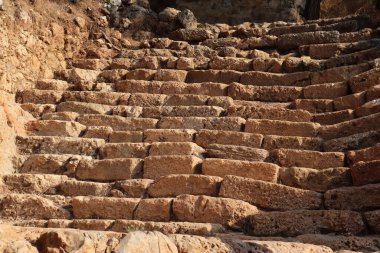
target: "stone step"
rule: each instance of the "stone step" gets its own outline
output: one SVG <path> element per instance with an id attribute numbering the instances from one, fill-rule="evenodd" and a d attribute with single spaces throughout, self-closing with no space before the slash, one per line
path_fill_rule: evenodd
<path id="1" fill-rule="evenodd" d="M 77 88 L 76 87 L 76 86 L 66 81 L 54 79 L 41 79 L 36 82 L 35 88 L 39 90 L 50 90 L 63 91 L 73 89 Z"/>
<path id="2" fill-rule="evenodd" d="M 189 155 L 165 155 L 163 156 L 149 156 L 144 159 L 144 167 L 143 172 L 144 170 L 143 178 L 148 179 L 156 179 L 162 176 L 173 174 L 199 174 L 200 170 L 201 164 L 203 160 L 195 156 Z"/>
<path id="3" fill-rule="evenodd" d="M 380 208 L 380 198 L 379 200 L 380 192 L 380 184 L 371 184 L 367 185 L 354 187 L 344 187 L 327 191 L 324 195 L 324 204 L 327 209 L 350 210 L 355 210 L 362 211 L 378 209 Z"/>
<path id="4" fill-rule="evenodd" d="M 305 87 L 303 91 L 303 94 L 306 99 L 333 99 L 344 96 L 348 95 L 349 93 L 348 83 L 346 82 L 339 82 L 337 83 L 332 83 L 316 84 Z"/>
<path id="5" fill-rule="evenodd" d="M 159 107 L 147 107 L 143 108 L 142 116 L 147 118 L 151 118 L 172 117 L 219 117 L 224 113 L 224 109 L 220 107 L 214 106 L 163 106 Z"/>
<path id="6" fill-rule="evenodd" d="M 345 167 L 333 168 L 318 170 L 308 168 L 294 167 L 287 168 L 280 168 L 280 180 L 282 184 L 293 187 L 298 188 L 320 192 L 324 192 L 331 189 L 348 186 L 352 185 L 351 178 L 350 169 Z"/>
<path id="7" fill-rule="evenodd" d="M 347 121 L 332 125 L 321 126 L 319 132 L 319 136 L 324 139 L 327 140 L 335 138 L 346 137 L 355 134 L 362 133 L 374 130 L 374 131 L 378 130 L 378 126 L 380 121 L 380 113 L 376 113 L 371 115 Z"/>
<path id="8" fill-rule="evenodd" d="M 173 200 L 173 214 L 176 220 L 179 221 L 195 222 L 208 223 L 208 222 L 220 224 L 234 229 L 241 228 L 246 222 L 247 218 L 253 215 L 257 215 L 259 212 L 257 208 L 243 201 L 227 198 L 218 198 L 206 196 L 182 195 Z"/>
<path id="9" fill-rule="evenodd" d="M 358 117 L 368 116 L 372 114 L 380 113 L 380 99 L 376 99 L 369 102 L 367 102 L 355 110 L 355 116 Z"/>
<path id="10" fill-rule="evenodd" d="M 62 197 L 56 196 L 42 196 L 31 194 L 12 194 L 0 194 L 0 206 L 2 206 L 0 213 L 0 218 L 8 220 L 27 219 L 68 219 L 72 216 L 69 211 L 62 207 L 66 204 L 66 200 Z"/>
<path id="11" fill-rule="evenodd" d="M 294 136 L 307 137 L 316 137 L 318 134 L 320 126 L 318 123 L 304 122 L 297 122 L 274 120 L 268 120 L 264 119 L 260 120 L 254 119 L 247 119 L 245 126 L 245 132 L 268 135 Z"/>
<path id="12" fill-rule="evenodd" d="M 375 234 L 379 234 L 380 232 L 380 212 L 379 210 L 375 210 L 375 211 L 366 212 L 364 215 L 366 221 L 368 225 L 371 232 Z"/>
<path id="13" fill-rule="evenodd" d="M 59 154 L 32 154 L 23 158 L 22 157 L 18 170 L 19 173 L 36 174 L 50 174 L 63 175 L 74 176 L 75 174 L 76 168 L 81 160 L 90 160 L 93 158 L 89 156 L 73 155 L 67 154 L 63 155 Z"/>
<path id="14" fill-rule="evenodd" d="M 206 151 L 202 148 L 196 144 L 192 142 L 153 142 L 149 150 L 149 156 L 175 155 L 194 155 L 198 157 L 202 158 Z"/>
<path id="15" fill-rule="evenodd" d="M 208 82 L 200 83 L 193 83 L 189 84 L 184 82 L 149 81 L 137 80 L 123 80 L 115 83 L 115 89 L 117 92 L 132 93 L 139 93 L 162 94 L 170 95 L 177 94 L 192 94 L 196 95 L 219 96 L 223 96 L 227 94 L 227 84 L 219 83 Z"/>
<path id="16" fill-rule="evenodd" d="M 89 180 L 102 182 L 106 182 L 119 180 L 123 180 L 135 178 L 141 178 L 143 166 L 143 160 L 136 158 L 129 158 L 125 159 L 115 159 L 93 160 L 81 160 L 78 165 L 75 172 L 76 178 L 83 180 Z"/>
<path id="17" fill-rule="evenodd" d="M 360 41 L 352 43 L 339 43 L 319 44 L 315 44 L 303 46 L 300 47 L 299 50 L 302 54 L 307 55 L 314 59 L 328 59 L 337 55 L 341 55 L 354 53 L 363 50 L 369 49 L 380 44 L 378 39 L 372 39 L 367 41 Z"/>
<path id="18" fill-rule="evenodd" d="M 380 145 L 379 143 L 371 147 L 369 147 L 364 149 L 351 151 L 347 152 L 347 156 L 349 164 L 352 165 L 356 163 L 361 161 L 365 162 L 375 160 L 377 160 L 379 156 L 378 156 L 380 153 Z"/>
<path id="19" fill-rule="evenodd" d="M 98 153 L 99 148 L 106 144 L 103 139 L 90 139 L 74 137 L 42 136 L 32 136 L 26 137 L 18 136 L 16 141 L 19 151 L 23 154 L 71 154 L 75 155 L 96 156 Z"/>
<path id="20" fill-rule="evenodd" d="M 236 160 L 220 159 L 213 158 L 204 160 L 202 164 L 202 174 L 206 175 L 223 177 L 227 175 L 232 175 L 259 180 L 276 183 L 277 182 L 279 167 L 274 164 L 262 162 L 253 162 Z"/>
<path id="21" fill-rule="evenodd" d="M 246 233 L 256 236 L 295 236 L 303 234 L 323 234 L 332 233 L 340 235 L 359 235 L 365 231 L 365 226 L 361 214 L 356 212 L 350 211 L 326 210 L 293 210 L 293 211 L 261 213 L 253 216 L 249 219 L 249 225 L 247 226 Z"/>
<path id="22" fill-rule="evenodd" d="M 147 143 L 108 143 L 101 147 L 99 151 L 99 155 L 101 159 L 126 158 L 144 158 L 148 156 L 149 154 L 149 150 L 151 145 Z"/>
<path id="23" fill-rule="evenodd" d="M 158 123 L 157 128 L 164 129 L 192 129 L 197 130 L 204 129 L 215 130 L 236 131 L 238 132 L 242 130 L 246 121 L 242 118 L 238 117 L 221 117 L 223 118 L 215 117 L 163 117 Z"/>
<path id="24" fill-rule="evenodd" d="M 195 140 L 195 136 L 197 132 L 196 130 L 192 129 L 148 129 L 143 131 L 143 138 L 144 142 L 150 143 L 155 142 L 192 142 Z"/>
<path id="25" fill-rule="evenodd" d="M 228 198 L 239 199 L 247 202 L 267 210 L 287 210 L 310 209 L 320 209 L 322 206 L 322 194 L 313 191 L 300 189 L 278 184 L 254 179 L 235 176 L 224 176 L 219 194 L 219 196 Z"/>
<path id="26" fill-rule="evenodd" d="M 228 145 L 243 146 L 254 148 L 260 148 L 263 140 L 263 136 L 259 134 L 244 133 L 242 132 L 228 131 L 214 130 L 200 129 L 196 135 L 195 142 L 202 147 L 207 148 L 214 144 Z"/>
<path id="27" fill-rule="evenodd" d="M 217 158 L 234 160 L 259 161 L 267 161 L 269 157 L 269 153 L 267 150 L 254 148 L 243 146 L 228 145 L 216 144 L 210 144 L 206 150 L 206 156 L 209 158 Z"/>
<path id="28" fill-rule="evenodd" d="M 305 110 L 310 112 L 311 113 L 321 113 L 330 112 L 334 111 L 334 107 L 333 100 L 327 99 L 295 99 L 292 105 L 293 108 L 299 110 Z"/>
<path id="29" fill-rule="evenodd" d="M 319 113 L 313 115 L 313 121 L 322 125 L 332 125 L 340 123 L 346 121 L 353 120 L 354 118 L 354 111 L 350 109 L 345 109 L 347 110 L 342 110 L 333 112 Z"/>
<path id="30" fill-rule="evenodd" d="M 380 131 L 370 131 L 368 132 L 362 133 L 350 135 L 350 136 L 333 139 L 327 141 L 323 143 L 324 151 L 330 151 L 328 152 L 337 151 L 341 151 L 339 152 L 358 149 L 361 149 L 373 146 L 379 143 L 380 141 Z"/>
<path id="31" fill-rule="evenodd" d="M 309 137 L 289 136 L 267 135 L 265 135 L 263 140 L 262 147 L 263 148 L 269 151 L 282 148 L 287 149 L 298 149 L 305 150 L 322 151 L 323 147 L 323 141 L 321 138 L 315 137 Z"/>
<path id="32" fill-rule="evenodd" d="M 309 112 L 302 110 L 295 110 L 275 108 L 271 108 L 251 106 L 229 106 L 226 111 L 226 115 L 229 116 L 240 117 L 248 119 L 248 118 L 257 119 L 281 120 L 287 121 L 302 122 L 308 122 L 312 120 L 312 116 Z"/>
<path id="33" fill-rule="evenodd" d="M 62 121 L 56 120 L 39 120 L 37 121 L 31 121 L 27 123 L 25 127 L 30 135 L 41 136 L 47 136 L 74 137 L 78 137 L 82 135 L 87 127 L 77 122 Z"/>
<path id="34" fill-rule="evenodd" d="M 358 186 L 369 184 L 380 183 L 380 160 L 374 160 L 372 161 L 355 163 L 351 168 L 351 173 L 353 181 L 353 185 Z"/>
<path id="35" fill-rule="evenodd" d="M 284 50 L 296 49 L 300 46 L 314 44 L 336 43 L 339 42 L 339 32 L 335 31 L 318 31 L 314 32 L 307 32 L 294 34 L 285 34 L 281 35 L 278 37 L 277 46 L 279 49 Z"/>
<path id="36" fill-rule="evenodd" d="M 321 152 L 305 150 L 281 149 L 272 151 L 272 155 L 278 165 L 285 167 L 293 167 L 291 166 L 311 168 L 315 169 L 320 170 L 337 167 L 344 167 L 345 159 L 345 154 L 340 152 Z"/>
<path id="37" fill-rule="evenodd" d="M 112 115 L 105 115 L 90 114 L 86 115 L 82 115 L 77 118 L 78 122 L 86 126 L 107 126 L 111 127 L 114 131 L 137 131 L 149 129 L 155 129 L 158 121 L 157 119 L 147 118 L 128 118 L 120 116 Z"/>
<path id="38" fill-rule="evenodd" d="M 42 117 L 42 115 L 56 112 L 56 105 L 54 104 L 40 104 L 29 103 L 25 103 L 20 105 L 20 107 L 25 111 L 31 114 L 33 117 L 38 118 Z"/>
<path id="39" fill-rule="evenodd" d="M 148 195 L 153 198 L 168 197 L 174 197 L 179 196 L 184 194 L 197 195 L 218 196 L 221 182 L 222 178 L 214 176 L 202 175 L 166 175 L 158 178 L 151 184 L 147 190 Z"/>

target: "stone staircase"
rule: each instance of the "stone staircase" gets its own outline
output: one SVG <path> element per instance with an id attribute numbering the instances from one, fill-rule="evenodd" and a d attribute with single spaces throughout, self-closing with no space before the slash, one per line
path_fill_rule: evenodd
<path id="1" fill-rule="evenodd" d="M 18 92 L 16 101 L 37 119 L 26 124 L 29 136 L 17 136 L 18 153 L 16 174 L 2 176 L 3 185 L 0 200 L 0 218 L 2 222 L 24 227 L 69 228 L 127 233 L 136 230 L 159 231 L 165 234 L 183 234 L 224 238 L 247 235 L 244 239 L 262 237 L 301 237 L 306 234 L 328 234 L 328 239 L 309 243 L 326 245 L 334 249 L 369 250 L 353 245 L 338 246 L 328 242 L 331 238 L 365 240 L 380 232 L 380 31 L 368 28 L 368 20 L 362 16 L 339 19 L 323 20 L 296 25 L 273 24 L 230 27 L 222 24 L 216 29 L 200 28 L 176 31 L 167 38 L 159 38 L 141 43 L 139 48 L 125 48 L 114 59 L 105 59 L 89 53 L 87 58 L 74 61 L 71 68 L 56 72 L 56 79 L 39 80 L 33 89 Z"/>

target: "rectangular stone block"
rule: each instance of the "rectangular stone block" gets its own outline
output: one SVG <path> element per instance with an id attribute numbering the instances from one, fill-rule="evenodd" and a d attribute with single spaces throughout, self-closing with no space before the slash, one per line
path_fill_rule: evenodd
<path id="1" fill-rule="evenodd" d="M 339 42 L 339 32 L 335 31 L 315 31 L 317 32 L 312 32 L 298 33 L 279 35 L 277 44 L 280 49 L 284 49 L 285 50 L 297 48 L 302 45 L 317 44 L 335 43 Z"/>
<path id="2" fill-rule="evenodd" d="M 80 155 L 93 156 L 97 155 L 98 149 L 104 145 L 105 141 L 102 139 L 90 139 L 74 137 L 43 137 L 39 136 L 29 137 L 24 137 L 18 136 L 16 141 L 18 146 L 19 152 L 27 154 L 67 154 Z"/>
<path id="3" fill-rule="evenodd" d="M 241 130 L 245 123 L 245 121 L 243 118 L 235 117 L 209 117 L 205 118 L 199 117 L 189 117 L 185 118 L 181 117 L 165 117 L 160 120 L 158 124 L 158 128 L 165 129 L 196 129 L 194 130 L 203 129 L 219 130 L 234 131 L 241 131 Z"/>
<path id="4" fill-rule="evenodd" d="M 65 196 L 92 196 L 105 197 L 109 195 L 112 188 L 112 185 L 107 183 L 101 183 L 89 182 L 72 180 L 68 180 L 66 181 L 60 185 L 60 189 Z"/>
<path id="5" fill-rule="evenodd" d="M 378 159 L 380 156 L 380 144 L 375 145 L 375 146 L 359 150 L 354 150 L 347 152 L 347 156 L 350 164 L 354 164 L 360 161 L 370 161 Z"/>
<path id="6" fill-rule="evenodd" d="M 215 158 L 228 159 L 237 160 L 258 161 L 266 161 L 269 157 L 269 153 L 267 150 L 248 147 L 242 146 L 227 145 L 215 144 L 211 144 L 211 146 L 210 144 L 206 150 L 208 159 L 209 158 Z"/>
<path id="7" fill-rule="evenodd" d="M 274 120 L 264 120 L 248 119 L 245 126 L 245 132 L 268 135 L 292 136 L 309 137 L 315 137 L 317 136 L 320 125 L 316 123 L 302 122 L 297 122 Z"/>
<path id="8" fill-rule="evenodd" d="M 147 221 L 156 221 L 167 222 L 171 220 L 171 207 L 173 199 L 169 198 L 155 198 L 151 199 L 142 199 L 137 207 L 137 208 L 134 213 L 134 219 L 138 220 Z"/>
<path id="9" fill-rule="evenodd" d="M 317 113 L 332 112 L 334 109 L 333 104 L 333 100 L 325 99 L 296 99 L 293 103 L 293 107 L 296 109 L 300 109 L 308 111 L 311 113 Z"/>
<path id="10" fill-rule="evenodd" d="M 122 180 L 134 178 L 141 176 L 142 172 L 143 163 L 141 159 L 136 159 L 132 158 L 130 159 L 116 159 L 94 160 L 82 160 L 76 169 L 76 177 L 82 180 L 105 181 L 105 182 L 110 181 Z"/>
<path id="11" fill-rule="evenodd" d="M 26 130 L 32 135 L 45 136 L 57 136 L 78 137 L 86 130 L 86 126 L 83 125 L 77 122 L 62 121 L 52 120 L 38 120 L 34 121 L 29 121 L 25 126 Z"/>
<path id="12" fill-rule="evenodd" d="M 84 115 L 79 117 L 78 118 L 78 122 L 84 125 L 89 126 L 107 126 L 111 127 L 115 131 L 139 131 L 147 129 L 155 129 L 158 121 L 157 119 L 139 118 L 127 118 L 119 116 L 103 115 Z"/>
<path id="13" fill-rule="evenodd" d="M 298 122 L 307 122 L 312 120 L 312 116 L 309 112 L 302 110 L 293 110 L 278 108 L 271 108 L 252 106 L 229 106 L 226 112 L 228 116 L 256 119 L 261 119 L 280 120 Z"/>
<path id="14" fill-rule="evenodd" d="M 211 158 L 203 161 L 202 166 L 202 174 L 223 177 L 227 175 L 232 175 L 259 180 L 270 182 L 277 182 L 279 167 L 274 164 L 262 162 L 253 162 L 234 160 L 219 159 L 215 159 Z"/>
<path id="15" fill-rule="evenodd" d="M 152 156 L 173 155 L 194 155 L 200 157 L 206 152 L 203 148 L 200 147 L 196 144 L 192 142 L 155 142 L 157 143 L 152 143 L 149 151 L 149 155 Z"/>
<path id="16" fill-rule="evenodd" d="M 288 136 L 266 135 L 264 138 L 263 143 L 262 145 L 264 149 L 271 151 L 271 150 L 283 148 L 288 149 L 293 149 L 310 150 L 321 151 L 322 149 L 323 140 L 321 138 L 313 137 L 306 137 Z"/>
<path id="17" fill-rule="evenodd" d="M 334 109 L 337 111 L 348 109 L 350 109 L 354 110 L 358 108 L 364 104 L 365 102 L 365 92 L 360 92 L 362 93 L 357 93 L 341 97 L 334 99 L 333 104 L 334 102 Z"/>
<path id="18" fill-rule="evenodd" d="M 324 204 L 327 209 L 332 209 L 357 210 L 380 209 L 380 184 L 371 184 L 358 187 L 344 187 L 327 191 L 324 195 Z"/>
<path id="19" fill-rule="evenodd" d="M 304 234 L 321 234 L 330 233 L 347 235 L 360 234 L 366 229 L 360 213 L 349 211 L 325 210 L 293 210 L 295 211 L 277 212 L 268 212 L 255 215 L 250 218 L 249 225 L 247 233 L 256 236 L 284 236 L 291 237 Z"/>
<path id="20" fill-rule="evenodd" d="M 204 130 L 200 130 L 196 136 L 196 143 L 201 146 L 206 148 L 213 144 L 244 146 L 255 148 L 260 148 L 262 140 L 263 140 L 263 136 L 259 134 L 244 133 L 240 132 L 228 131 Z"/>
<path id="21" fill-rule="evenodd" d="M 294 188 L 287 186 L 253 179 L 234 176 L 226 176 L 223 180 L 219 195 L 223 197 L 239 199 L 265 209 L 276 210 L 286 210 L 309 209 L 319 209 L 322 205 L 322 194 L 313 191 Z"/>
<path id="22" fill-rule="evenodd" d="M 369 132 L 361 133 L 352 135 L 345 137 L 330 140 L 325 142 L 324 145 L 324 151 L 346 151 L 356 149 L 364 148 L 373 146 L 379 143 L 380 143 L 380 131 L 371 131 Z"/>
<path id="23" fill-rule="evenodd" d="M 299 86 L 301 87 L 310 85 L 310 72 L 304 71 L 306 72 L 285 73 L 287 74 L 277 73 L 273 73 L 254 71 L 250 71 L 252 72 L 247 72 L 243 73 L 239 82 L 245 85 L 262 86 Z"/>
<path id="24" fill-rule="evenodd" d="M 116 131 L 109 134 L 109 142 L 112 143 L 120 143 L 129 142 L 134 143 L 143 142 L 143 131 Z"/>
<path id="25" fill-rule="evenodd" d="M 219 198 L 204 196 L 182 195 L 173 200 L 173 214 L 177 221 L 209 223 L 209 222 L 219 224 L 233 228 L 240 228 L 244 225 L 247 218 L 258 213 L 260 211 L 255 207 L 243 201 L 239 200 L 217 197 Z"/>
<path id="26" fill-rule="evenodd" d="M 353 185 L 358 186 L 370 184 L 380 183 L 380 160 L 374 160 L 375 161 L 359 162 L 355 163 L 351 168 L 351 172 L 353 183 Z M 380 159 L 380 157 L 376 158 Z"/>
<path id="27" fill-rule="evenodd" d="M 77 219 L 122 219 L 133 219 L 133 213 L 138 204 L 141 199 L 127 198 L 122 198 L 100 197 L 75 197 L 72 199 L 73 217 Z"/>
<path id="28" fill-rule="evenodd" d="M 63 92 L 61 91 L 41 90 L 32 89 L 28 89 L 28 90 L 19 91 L 16 95 L 16 102 L 19 103 L 46 104 L 56 104 L 60 102 L 61 101 Z"/>
<path id="29" fill-rule="evenodd" d="M 322 125 L 331 125 L 354 119 L 354 111 L 350 109 L 346 109 L 348 110 L 339 110 L 341 111 L 323 113 L 315 114 L 313 116 L 314 122 L 318 123 Z"/>
<path id="30" fill-rule="evenodd" d="M 322 152 L 302 150 L 282 149 L 278 149 L 273 152 L 273 155 L 277 164 L 281 166 L 290 167 L 294 166 L 297 167 L 303 167 L 316 169 L 320 170 L 329 168 L 340 167 L 344 167 L 344 161 L 345 157 L 344 153 L 336 152 Z"/>
<path id="31" fill-rule="evenodd" d="M 121 100 L 120 99 L 119 104 L 131 106 L 147 107 L 150 106 L 163 106 L 166 102 L 168 98 L 166 95 L 160 94 L 137 93 L 134 93 L 129 96 L 128 100 Z"/>
<path id="32" fill-rule="evenodd" d="M 190 129 L 149 129 L 144 131 L 143 136 L 144 134 L 144 142 L 150 143 L 155 142 L 191 142 L 193 141 L 195 136 L 196 130 Z"/>
<path id="33" fill-rule="evenodd" d="M 349 136 L 355 134 L 362 133 L 374 130 L 378 130 L 379 128 L 380 117 L 380 113 L 360 118 L 354 119 L 350 121 L 342 122 L 334 125 L 322 126 L 320 129 L 320 137 L 326 140 L 343 137 Z"/>
<path id="34" fill-rule="evenodd" d="M 202 95 L 188 94 L 172 94 L 167 96 L 169 97 L 165 103 L 165 106 L 205 106 L 209 97 L 209 96 Z"/>
<path id="35" fill-rule="evenodd" d="M 303 93 L 305 98 L 308 99 L 334 99 L 340 97 L 342 97 L 348 95 L 348 84 L 345 82 L 337 82 L 339 83 L 318 84 L 308 86 L 304 88 Z"/>
<path id="36" fill-rule="evenodd" d="M 111 114 L 112 110 L 112 107 L 108 105 L 99 104 L 83 102 L 69 101 L 67 102 L 63 102 L 57 105 L 57 112 L 75 112 L 79 114 Z"/>
<path id="37" fill-rule="evenodd" d="M 149 179 L 128 179 L 130 180 L 120 181 L 116 183 L 116 187 L 122 190 L 125 197 L 132 198 L 146 198 L 147 196 L 147 191 L 149 187 L 154 181 Z"/>
<path id="38" fill-rule="evenodd" d="M 232 83 L 228 88 L 228 96 L 236 100 L 260 101 L 273 102 L 283 102 L 294 101 L 294 100 L 302 97 L 302 87 L 282 86 L 261 86 L 245 85 L 237 83 Z"/>
<path id="39" fill-rule="evenodd" d="M 160 107 L 145 107 L 143 113 L 143 117 L 151 118 L 172 117 L 219 117 L 224 110 L 223 108 L 214 106 L 164 106 Z"/>
<path id="40" fill-rule="evenodd" d="M 280 179 L 282 184 L 293 187 L 309 190 L 320 192 L 324 192 L 331 189 L 347 186 L 351 186 L 351 178 L 350 169 L 345 167 L 325 169 L 323 170 L 317 170 L 308 168 L 294 167 L 288 168 L 280 168 Z"/>
<path id="41" fill-rule="evenodd" d="M 198 172 L 202 159 L 194 156 L 188 155 L 171 155 L 167 156 L 150 156 L 144 159 L 144 172 L 143 177 L 149 179 L 156 179 L 162 176 L 173 174 L 194 174 Z"/>
<path id="42" fill-rule="evenodd" d="M 379 234 L 380 232 L 380 210 L 376 210 L 374 211 L 366 212 L 364 215 L 366 221 L 369 227 L 371 232 L 377 234 Z"/>
<path id="43" fill-rule="evenodd" d="M 106 143 L 100 150 L 100 155 L 101 159 L 123 158 L 144 158 L 148 156 L 149 152 L 150 144 L 146 143 Z"/>
<path id="44" fill-rule="evenodd" d="M 169 176 L 164 176 L 157 179 L 149 186 L 148 193 L 150 197 L 174 197 L 185 194 L 196 195 L 200 195 L 217 196 L 219 192 L 220 185 L 223 178 L 213 176 L 195 175 L 167 175 Z"/>
<path id="45" fill-rule="evenodd" d="M 91 103 L 109 105 L 117 105 L 120 98 L 126 95 L 126 94 L 115 92 L 104 92 L 84 91 L 65 91 L 63 94 L 63 101 L 66 102 L 70 101 L 77 102 Z"/>

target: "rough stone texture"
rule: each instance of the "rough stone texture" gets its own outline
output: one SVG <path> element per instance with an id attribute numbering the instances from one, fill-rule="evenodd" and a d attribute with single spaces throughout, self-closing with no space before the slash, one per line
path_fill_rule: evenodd
<path id="1" fill-rule="evenodd" d="M 380 144 L 375 145 L 375 146 L 359 150 L 351 151 L 347 152 L 347 156 L 349 161 L 351 164 L 355 164 L 356 162 L 363 161 L 363 162 L 375 160 L 377 159 L 380 153 Z"/>
<path id="2" fill-rule="evenodd" d="M 261 162 L 253 162 L 233 160 L 221 159 L 205 159 L 202 164 L 202 173 L 206 175 L 217 176 L 223 177 L 227 175 L 232 175 L 270 182 L 277 182 L 278 173 L 279 167 L 273 164 Z"/>
<path id="3" fill-rule="evenodd" d="M 172 202 L 173 200 L 169 198 L 154 198 L 152 199 L 142 199 L 139 203 L 135 211 L 134 212 L 134 219 L 145 221 L 157 221 L 166 222 L 170 221 L 171 217 L 171 210 Z"/>
<path id="4" fill-rule="evenodd" d="M 190 155 L 201 156 L 205 151 L 204 149 L 200 147 L 196 144 L 192 142 L 161 142 L 157 143 L 152 143 L 152 144 L 149 151 L 149 155 L 152 156 L 173 155 Z"/>
<path id="5" fill-rule="evenodd" d="M 324 203 L 327 209 L 335 209 L 356 210 L 360 210 L 375 209 L 380 207 L 380 193 L 379 195 L 380 188 L 380 184 L 373 184 L 357 187 L 344 187 L 327 191 L 324 195 Z"/>
<path id="6" fill-rule="evenodd" d="M 285 166 L 289 167 L 293 166 L 311 168 L 320 170 L 329 168 L 340 167 L 344 167 L 344 157 L 345 159 L 344 153 L 336 152 L 322 152 L 301 150 L 283 149 L 278 149 L 273 152 L 274 157 L 275 155 L 276 163 L 281 166 Z"/>
<path id="7" fill-rule="evenodd" d="M 125 196 L 131 198 L 142 198 L 146 197 L 148 188 L 155 181 L 148 179 L 133 179 L 129 180 L 121 181 L 117 183 L 118 187 L 122 190 Z"/>
<path id="8" fill-rule="evenodd" d="M 173 200 L 173 212 L 174 216 L 178 221 L 201 222 L 209 222 L 216 223 L 232 227 L 241 227 L 249 216 L 255 215 L 259 212 L 257 208 L 243 201 L 225 198 L 218 198 L 203 196 L 182 195 Z"/>
<path id="9" fill-rule="evenodd" d="M 194 174 L 197 172 L 201 162 L 203 160 L 195 156 L 187 155 L 170 155 L 168 156 L 153 156 L 147 157 L 144 161 L 144 172 L 143 177 L 149 179 L 157 179 L 158 177 L 173 174 Z"/>
<path id="10" fill-rule="evenodd" d="M 203 147 L 207 147 L 211 144 L 221 144 L 228 145 L 245 146 L 255 148 L 260 148 L 263 136 L 258 134 L 242 133 L 230 131 L 226 131 L 204 130 L 200 130 L 196 136 L 196 143 Z"/>
<path id="11" fill-rule="evenodd" d="M 250 219 L 250 224 L 248 228 L 248 233 L 257 236 L 295 236 L 303 234 L 337 233 L 338 234 L 359 234 L 364 231 L 365 227 L 360 213 L 349 211 L 323 210 L 296 210 L 298 211 L 276 212 L 271 212 L 254 215 Z"/>
<path id="12" fill-rule="evenodd" d="M 300 122 L 296 122 L 273 120 L 261 120 L 249 119 L 246 123 L 245 131 L 252 133 L 270 135 L 296 136 L 307 137 L 316 137 L 319 128 L 319 124 L 314 123 Z"/>
<path id="13" fill-rule="evenodd" d="M 149 186 L 148 193 L 150 197 L 173 197 L 184 194 L 196 195 L 200 195 L 217 196 L 219 192 L 220 185 L 223 178 L 213 176 L 195 175 L 167 175 L 169 176 L 164 176 L 157 179 Z"/>
<path id="14" fill-rule="evenodd" d="M 351 177 L 349 168 L 333 168 L 321 170 L 317 170 L 308 168 L 292 167 L 288 168 L 282 168 L 280 171 L 280 179 L 283 184 L 294 187 L 309 190 L 320 192 L 324 192 L 330 189 L 332 189 L 351 185 Z"/>
<path id="15" fill-rule="evenodd" d="M 127 198 L 121 198 L 99 197 L 76 197 L 72 199 L 73 214 L 74 218 L 81 219 L 91 219 L 95 218 L 106 219 L 132 219 L 134 211 L 139 202 L 139 199 Z"/>
<path id="16" fill-rule="evenodd" d="M 114 253 L 131 253 L 136 252 L 157 253 L 178 253 L 176 245 L 166 236 L 161 233 L 156 231 L 152 232 L 147 232 L 138 231 L 132 232 L 127 234 L 120 242 L 115 249 Z"/>
<path id="17" fill-rule="evenodd" d="M 267 150 L 247 147 L 243 146 L 225 145 L 215 144 L 211 144 L 207 149 L 207 156 L 210 158 L 216 158 L 236 160 L 259 161 L 264 161 L 268 159 L 269 153 Z"/>
<path id="18" fill-rule="evenodd" d="M 307 190 L 303 190 L 282 185 L 273 183 L 235 176 L 226 176 L 223 181 L 220 191 L 220 196 L 230 198 L 240 199 L 262 208 L 276 210 L 286 210 L 309 209 L 320 209 L 322 202 L 322 195 L 316 192 Z"/>
<path id="19" fill-rule="evenodd" d="M 92 160 L 82 160 L 79 164 L 76 170 L 76 177 L 82 180 L 105 181 L 112 181 L 129 179 L 137 177 L 141 175 L 143 166 L 142 160 L 133 158 L 129 159 L 107 159 L 98 161 Z"/>
<path id="20" fill-rule="evenodd" d="M 380 160 L 374 160 L 376 161 L 364 162 L 359 162 L 355 164 L 351 167 L 351 172 L 353 183 L 353 185 L 358 186 L 369 184 L 380 183 Z"/>
<path id="21" fill-rule="evenodd" d="M 0 217 L 3 219 L 42 219 L 59 218 L 66 219 L 70 217 L 70 213 L 58 204 L 53 201 L 46 198 L 35 195 L 23 194 L 5 194 L 0 197 Z"/>
<path id="22" fill-rule="evenodd" d="M 366 212 L 364 215 L 365 219 L 367 222 L 371 231 L 374 233 L 379 233 L 380 231 L 380 210 L 376 210 L 374 211 Z"/>

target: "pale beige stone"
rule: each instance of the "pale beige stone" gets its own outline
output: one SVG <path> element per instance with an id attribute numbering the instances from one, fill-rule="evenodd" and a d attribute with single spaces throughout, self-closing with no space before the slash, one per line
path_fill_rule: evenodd
<path id="1" fill-rule="evenodd" d="M 274 183 L 234 176 L 226 176 L 223 180 L 219 195 L 223 197 L 239 199 L 250 203 L 262 208 L 276 210 L 286 210 L 309 209 L 319 209 L 322 204 L 322 194 L 313 191 L 294 188 Z"/>
<path id="2" fill-rule="evenodd" d="M 252 162 L 235 160 L 219 159 L 205 159 L 202 164 L 202 173 L 206 175 L 217 176 L 223 177 L 227 175 L 235 175 L 237 176 L 270 182 L 277 182 L 278 173 L 279 167 L 275 164 L 260 162 Z"/>
<path id="3" fill-rule="evenodd" d="M 145 221 L 156 221 L 167 222 L 171 220 L 171 207 L 173 199 L 167 198 L 154 198 L 152 199 L 142 199 L 137 207 L 137 208 L 134 213 L 134 219 Z"/>

